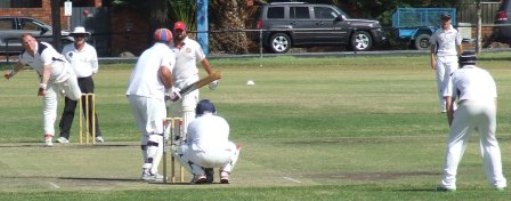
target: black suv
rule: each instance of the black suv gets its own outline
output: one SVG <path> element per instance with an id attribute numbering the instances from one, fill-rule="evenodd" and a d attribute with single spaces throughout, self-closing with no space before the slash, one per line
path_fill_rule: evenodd
<path id="1" fill-rule="evenodd" d="M 257 42 L 262 42 L 263 47 L 267 50 L 276 53 L 284 53 L 293 47 L 302 47 L 342 45 L 347 47 L 356 51 L 362 51 L 371 49 L 375 45 L 380 45 L 385 39 L 381 26 L 377 20 L 353 19 L 336 6 L 324 4 L 312 4 L 300 2 L 276 2 L 262 5 L 259 9 L 256 14 L 257 19 L 256 28 L 261 30 L 261 33 L 252 32 L 252 39 Z"/>
<path id="2" fill-rule="evenodd" d="M 508 24 L 511 24 L 511 1 L 509 0 L 503 0 L 501 3 L 496 15 L 495 24 L 498 26 L 495 26 L 493 30 L 492 41 L 489 42 L 492 42 L 494 41 L 499 42 L 506 43 L 511 45 L 511 26 Z"/>

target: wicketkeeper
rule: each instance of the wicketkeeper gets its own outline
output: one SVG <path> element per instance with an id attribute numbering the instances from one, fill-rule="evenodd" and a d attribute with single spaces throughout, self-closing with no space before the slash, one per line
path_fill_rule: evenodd
<path id="1" fill-rule="evenodd" d="M 203 184 L 208 182 L 205 169 L 212 168 L 219 168 L 220 179 L 220 183 L 229 183 L 229 177 L 238 159 L 240 153 L 241 147 L 228 140 L 229 136 L 230 128 L 226 120 L 216 114 L 216 110 L 214 104 L 205 98 L 198 103 L 195 110 L 197 118 L 189 124 L 188 131 L 188 137 L 187 142 L 179 147 L 178 153 L 178 157 L 183 167 L 184 167 L 194 175 L 192 182 L 194 184 Z"/>

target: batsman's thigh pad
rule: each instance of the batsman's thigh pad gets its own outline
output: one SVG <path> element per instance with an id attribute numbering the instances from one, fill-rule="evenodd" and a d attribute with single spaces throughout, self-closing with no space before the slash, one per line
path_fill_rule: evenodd
<path id="1" fill-rule="evenodd" d="M 146 127 L 147 115 L 146 109 L 147 99 L 146 97 L 138 96 L 130 95 L 132 96 L 128 96 L 128 100 L 129 100 L 132 111 L 132 113 L 135 119 L 138 128 L 142 133 L 142 135 L 147 135 Z"/>
<path id="2" fill-rule="evenodd" d="M 146 106 L 147 110 L 147 114 L 146 131 L 149 134 L 163 134 L 164 131 L 163 126 L 163 122 L 166 117 L 166 112 L 165 103 L 163 99 L 161 99 L 149 98 Z"/>

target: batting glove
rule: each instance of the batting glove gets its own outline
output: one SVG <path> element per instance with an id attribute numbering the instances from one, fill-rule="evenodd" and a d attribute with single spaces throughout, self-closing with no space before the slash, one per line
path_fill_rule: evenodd
<path id="1" fill-rule="evenodd" d="M 180 93 L 180 89 L 176 87 L 172 87 L 170 90 L 169 95 L 169 99 L 174 102 L 175 102 L 181 99 L 182 98 Z"/>
<path id="2" fill-rule="evenodd" d="M 219 80 L 216 80 L 210 83 L 209 84 L 208 86 L 210 90 L 214 90 L 218 87 L 219 83 Z"/>

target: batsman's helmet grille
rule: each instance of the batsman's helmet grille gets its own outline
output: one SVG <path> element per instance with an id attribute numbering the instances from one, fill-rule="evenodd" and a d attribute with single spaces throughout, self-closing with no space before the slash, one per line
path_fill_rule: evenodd
<path id="1" fill-rule="evenodd" d="M 200 101 L 199 102 L 196 107 L 196 115 L 198 116 L 202 115 L 206 113 L 216 113 L 216 110 L 214 104 L 208 99 L 204 99 Z"/>
<path id="2" fill-rule="evenodd" d="M 465 51 L 459 56 L 458 61 L 460 65 L 460 66 L 469 65 L 475 65 L 477 60 L 477 58 L 476 54 L 472 51 Z"/>
<path id="3" fill-rule="evenodd" d="M 155 31 L 154 36 L 155 41 L 160 42 L 171 42 L 173 39 L 172 32 L 168 29 L 164 28 L 160 28 Z"/>

